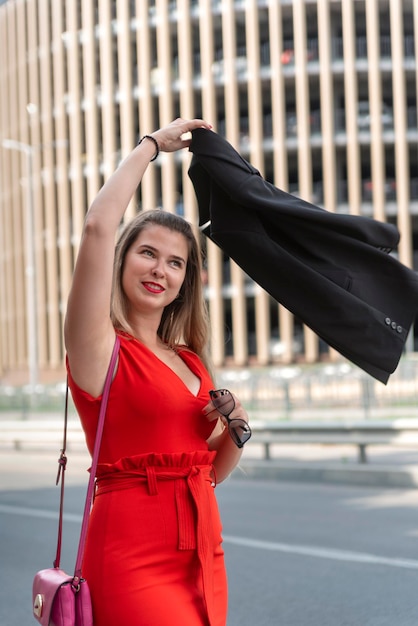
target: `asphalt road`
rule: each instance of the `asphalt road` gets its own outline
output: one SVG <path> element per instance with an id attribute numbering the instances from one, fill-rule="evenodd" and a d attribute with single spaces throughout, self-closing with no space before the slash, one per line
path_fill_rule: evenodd
<path id="1" fill-rule="evenodd" d="M 222 514 L 229 582 L 230 606 L 229 626 L 417 626 L 418 620 L 418 491 L 330 485 L 236 480 L 232 479 L 217 487 L 217 492 Z M 54 487 L 55 460 L 24 456 L 6 455 L 0 451 L 0 626 L 29 626 L 36 623 L 31 614 L 31 585 L 34 573 L 39 569 L 52 565 L 56 539 L 56 513 L 58 502 L 58 489 Z M 68 484 L 65 505 L 66 515 L 62 567 L 72 571 L 85 492 L 86 473 L 67 471 Z"/>

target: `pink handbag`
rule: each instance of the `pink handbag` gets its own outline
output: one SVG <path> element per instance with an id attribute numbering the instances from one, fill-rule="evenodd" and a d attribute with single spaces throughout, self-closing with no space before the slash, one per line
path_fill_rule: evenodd
<path id="1" fill-rule="evenodd" d="M 33 615 L 42 626 L 93 626 L 93 616 L 91 599 L 87 581 L 81 577 L 81 569 L 89 517 L 93 495 L 95 478 L 107 404 L 110 388 L 118 354 L 120 342 L 117 336 L 115 342 L 106 378 L 101 402 L 92 463 L 86 497 L 74 574 L 69 575 L 59 568 L 61 552 L 64 491 L 64 479 L 67 459 L 65 455 L 67 431 L 68 403 L 68 383 L 66 392 L 63 448 L 58 461 L 59 465 L 56 484 L 61 480 L 61 489 L 56 557 L 53 563 L 54 567 L 37 572 L 33 580 L 32 597 Z"/>

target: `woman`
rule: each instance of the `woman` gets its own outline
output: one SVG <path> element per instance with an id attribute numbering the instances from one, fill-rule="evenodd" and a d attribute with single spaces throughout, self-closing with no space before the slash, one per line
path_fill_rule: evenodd
<path id="1" fill-rule="evenodd" d="M 99 191 L 87 214 L 67 308 L 65 334 L 70 388 L 84 428 L 89 451 L 93 449 L 100 399 L 116 333 L 122 342 L 111 388 L 97 474 L 97 492 L 91 516 L 83 564 L 83 576 L 87 579 L 92 596 L 95 626 L 220 626 L 226 624 L 227 592 L 220 523 L 214 491 L 214 485 L 227 477 L 239 461 L 243 444 L 250 435 L 248 416 L 238 399 L 227 391 L 211 392 L 213 385 L 206 366 L 207 327 L 201 280 L 201 264 L 198 246 L 189 224 L 180 217 L 158 210 L 141 213 L 126 226 L 114 251 L 115 236 L 126 209 L 150 161 L 161 151 L 171 152 L 189 146 L 190 140 L 181 137 L 198 127 L 211 128 L 204 120 L 178 120 L 144 138 Z"/>

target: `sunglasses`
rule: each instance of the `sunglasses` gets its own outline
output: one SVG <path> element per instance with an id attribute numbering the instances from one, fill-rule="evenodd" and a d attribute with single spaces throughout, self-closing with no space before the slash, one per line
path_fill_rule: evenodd
<path id="1" fill-rule="evenodd" d="M 246 421 L 242 419 L 232 419 L 229 417 L 235 407 L 235 402 L 233 397 L 229 390 L 226 389 L 210 390 L 209 394 L 212 402 L 217 411 L 226 419 L 230 436 L 238 448 L 242 448 L 245 443 L 250 439 L 252 433 L 250 427 Z"/>

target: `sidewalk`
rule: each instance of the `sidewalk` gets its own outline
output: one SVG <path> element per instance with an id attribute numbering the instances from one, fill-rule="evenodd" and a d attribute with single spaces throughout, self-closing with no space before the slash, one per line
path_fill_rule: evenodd
<path id="1" fill-rule="evenodd" d="M 49 488 L 55 488 L 59 497 L 59 489 L 56 485 L 56 480 L 58 468 L 59 448 L 56 452 L 43 450 L 20 450 L 20 451 L 0 449 L 0 491 L 10 491 Z M 67 466 L 65 478 L 65 486 L 76 485 L 83 485 L 87 486 L 89 475 L 87 471 L 91 464 L 90 458 L 87 452 L 78 452 L 69 451 L 67 455 Z"/>
<path id="2" fill-rule="evenodd" d="M 244 453 L 239 466 L 234 472 L 233 477 L 239 479 L 279 480 L 292 481 L 334 483 L 381 487 L 418 488 L 418 450 L 410 448 L 392 448 L 388 446 L 368 446 L 367 451 L 368 463 L 360 464 L 357 458 L 357 450 L 355 446 L 313 445 L 299 445 L 295 446 L 289 445 L 280 445 L 272 446 L 272 459 L 267 461 L 262 458 L 262 448 L 256 445 L 248 446 Z"/>
<path id="3" fill-rule="evenodd" d="M 356 446 L 297 445 L 282 445 L 273 447 L 273 458 L 268 461 L 263 460 L 261 446 L 247 444 L 240 463 L 233 473 L 232 478 L 239 480 L 272 480 L 350 484 L 385 488 L 418 489 L 418 451 L 410 449 L 397 449 L 371 446 L 368 450 L 368 464 L 358 464 Z M 34 488 L 54 487 L 58 464 L 59 451 L 46 451 L 1 449 L 0 454 L 0 490 L 16 490 Z M 70 450 L 67 455 L 66 485 L 87 485 L 88 477 L 87 469 L 90 465 L 90 458 L 87 452 Z"/>

